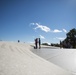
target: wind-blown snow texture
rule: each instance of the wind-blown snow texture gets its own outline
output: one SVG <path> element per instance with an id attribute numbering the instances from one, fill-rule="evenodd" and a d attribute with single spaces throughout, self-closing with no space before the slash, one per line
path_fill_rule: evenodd
<path id="1" fill-rule="evenodd" d="M 29 50 L 31 49 L 30 45 L 23 43 L 8 42 L 0 42 L 0 75 L 73 75 L 63 69 L 57 66 L 52 63 L 51 63 L 48 61 L 47 61 L 44 59 L 36 55 Z"/>

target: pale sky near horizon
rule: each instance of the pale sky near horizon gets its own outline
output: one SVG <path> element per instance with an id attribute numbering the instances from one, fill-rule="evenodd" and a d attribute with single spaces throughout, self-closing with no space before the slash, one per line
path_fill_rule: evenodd
<path id="1" fill-rule="evenodd" d="M 34 42 L 34 41 L 35 38 L 39 38 L 40 37 L 42 42 L 55 43 L 59 43 L 60 40 L 64 40 L 66 36 L 66 34 L 70 29 L 75 28 L 76 28 L 76 0 L 0 0 L 0 40 L 9 41 L 15 41 L 19 40 L 23 42 Z"/>

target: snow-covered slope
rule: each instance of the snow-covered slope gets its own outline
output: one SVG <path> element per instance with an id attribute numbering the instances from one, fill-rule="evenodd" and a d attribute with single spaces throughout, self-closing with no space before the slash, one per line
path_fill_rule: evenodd
<path id="1" fill-rule="evenodd" d="M 0 75 L 72 75 L 72 74 L 57 66 L 52 63 L 51 63 L 48 61 L 47 61 L 44 59 L 36 55 L 30 51 L 31 47 L 29 44 L 22 43 L 10 42 L 0 42 Z"/>

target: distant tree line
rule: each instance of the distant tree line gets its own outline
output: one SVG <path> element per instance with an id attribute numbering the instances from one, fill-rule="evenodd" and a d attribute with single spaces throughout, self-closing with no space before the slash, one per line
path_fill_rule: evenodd
<path id="1" fill-rule="evenodd" d="M 51 46 L 61 47 L 60 46 L 60 44 L 56 43 L 57 44 L 53 43 L 50 43 L 50 45 L 47 43 L 42 43 L 42 45 Z"/>
<path id="2" fill-rule="evenodd" d="M 51 43 L 51 46 L 60 47 L 60 44 L 56 43 Z"/>
<path id="3" fill-rule="evenodd" d="M 42 43 L 42 45 L 50 46 L 49 45 L 48 43 Z"/>

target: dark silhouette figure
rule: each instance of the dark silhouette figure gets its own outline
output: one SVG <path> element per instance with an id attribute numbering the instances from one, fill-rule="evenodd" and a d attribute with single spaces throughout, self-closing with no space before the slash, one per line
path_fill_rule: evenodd
<path id="1" fill-rule="evenodd" d="M 18 40 L 18 42 L 19 44 L 20 40 Z"/>
<path id="2" fill-rule="evenodd" d="M 60 39 L 60 48 L 62 48 L 62 43 Z"/>
<path id="3" fill-rule="evenodd" d="M 35 49 L 39 48 L 38 47 L 37 43 L 38 45 L 38 38 L 36 38 L 35 41 Z"/>
<path id="4" fill-rule="evenodd" d="M 41 41 L 39 37 L 39 50 L 41 47 Z"/>

